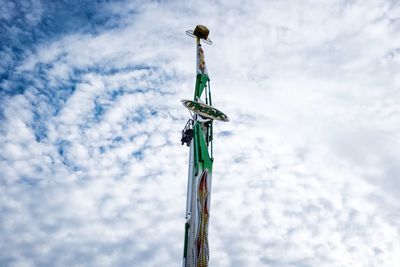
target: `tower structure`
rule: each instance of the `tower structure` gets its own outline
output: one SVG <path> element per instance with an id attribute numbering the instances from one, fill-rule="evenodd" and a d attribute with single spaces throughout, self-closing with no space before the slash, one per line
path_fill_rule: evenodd
<path id="1" fill-rule="evenodd" d="M 213 44 L 208 37 L 209 31 L 204 25 L 197 25 L 194 31 L 188 30 L 186 34 L 196 39 L 196 81 L 193 100 L 182 100 L 183 105 L 190 110 L 191 117 L 183 129 L 181 143 L 190 147 L 186 210 L 185 235 L 184 240 L 183 267 L 207 267 L 209 259 L 208 230 L 208 226 L 210 214 L 210 198 L 212 177 L 213 157 L 213 120 L 228 121 L 229 119 L 225 114 L 212 106 L 210 79 L 207 71 L 204 54 L 201 43 Z"/>

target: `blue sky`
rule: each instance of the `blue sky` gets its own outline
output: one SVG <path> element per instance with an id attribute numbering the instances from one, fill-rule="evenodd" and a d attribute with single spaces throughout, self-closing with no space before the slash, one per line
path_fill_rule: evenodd
<path id="1" fill-rule="evenodd" d="M 180 133 L 189 115 L 179 100 L 192 97 L 195 80 L 195 60 L 194 41 L 183 33 L 197 24 L 208 25 L 214 45 L 204 47 L 213 94 L 213 104 L 230 116 L 230 123 L 215 123 L 215 154 L 210 223 L 210 266 L 272 266 L 276 267 L 353 266 L 377 266 L 396 267 L 400 265 L 400 108 L 400 33 L 400 5 L 395 1 L 372 0 L 234 1 L 59 1 L 0 1 L 0 266 L 179 266 L 182 258 L 188 151 L 187 147 L 180 146 Z"/>

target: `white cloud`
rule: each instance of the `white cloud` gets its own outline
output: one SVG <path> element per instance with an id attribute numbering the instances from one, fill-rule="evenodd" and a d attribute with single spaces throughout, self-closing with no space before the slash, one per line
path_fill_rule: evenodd
<path id="1" fill-rule="evenodd" d="M 0 137 L 0 208 L 0 263 L 6 266 L 169 266 L 181 264 L 188 149 L 179 145 L 180 133 L 188 114 L 178 100 L 192 96 L 194 81 L 194 41 L 184 36 L 184 31 L 200 22 L 209 26 L 214 45 L 205 49 L 215 105 L 230 116 L 231 123 L 215 123 L 215 158 L 210 227 L 211 266 L 398 266 L 400 262 L 399 204 L 399 110 L 397 106 L 399 81 L 397 56 L 398 44 L 397 4 L 392 1 L 313 1 L 219 2 L 117 3 L 105 4 L 100 12 L 120 15 L 106 23 L 114 26 L 95 33 L 75 32 L 44 42 L 15 69 L 15 75 L 25 75 L 30 82 L 23 94 L 5 97 L 2 101 L 3 120 Z M 11 89 L 15 81 L 11 78 L 6 83 Z"/>

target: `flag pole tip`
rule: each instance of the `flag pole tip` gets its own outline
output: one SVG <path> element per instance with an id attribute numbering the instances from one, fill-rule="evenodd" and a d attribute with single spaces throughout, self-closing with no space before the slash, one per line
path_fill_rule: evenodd
<path id="1" fill-rule="evenodd" d="M 208 38 L 210 30 L 205 26 L 203 25 L 197 25 L 194 30 L 187 30 L 186 33 L 189 36 L 193 38 L 199 38 L 204 42 L 207 44 L 211 45 L 212 43 L 212 41 Z"/>

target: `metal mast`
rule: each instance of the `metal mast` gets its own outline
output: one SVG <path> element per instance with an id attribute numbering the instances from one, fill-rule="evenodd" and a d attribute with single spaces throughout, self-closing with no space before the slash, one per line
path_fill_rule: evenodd
<path id="1" fill-rule="evenodd" d="M 209 259 L 208 232 L 208 225 L 210 213 L 210 199 L 212 175 L 213 157 L 212 151 L 213 129 L 213 120 L 228 121 L 228 117 L 216 108 L 212 107 L 210 85 L 210 81 L 206 67 L 203 48 L 202 50 L 201 41 L 211 45 L 212 41 L 208 38 L 209 30 L 204 25 L 197 25 L 194 31 L 188 30 L 186 34 L 196 39 L 196 82 L 194 96 L 194 100 L 182 100 L 183 105 L 191 111 L 192 117 L 187 123 L 182 132 L 182 145 L 186 144 L 190 147 L 189 158 L 189 165 L 186 210 L 185 236 L 184 240 L 183 267 L 207 267 Z"/>

